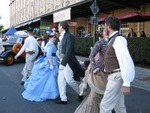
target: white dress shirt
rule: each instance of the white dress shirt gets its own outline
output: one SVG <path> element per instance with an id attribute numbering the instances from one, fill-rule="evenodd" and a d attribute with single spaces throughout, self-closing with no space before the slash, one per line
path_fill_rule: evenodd
<path id="1" fill-rule="evenodd" d="M 36 39 L 32 36 L 28 36 L 25 40 L 25 42 L 23 46 L 19 52 L 18 52 L 17 56 L 20 56 L 24 51 L 27 52 L 31 51 L 35 52 L 38 51 L 38 44 Z"/>
<path id="2" fill-rule="evenodd" d="M 130 87 L 130 82 L 132 82 L 135 76 L 135 69 L 134 64 L 129 52 L 127 45 L 127 40 L 122 36 L 117 36 L 112 46 L 113 46 L 114 50 L 115 50 L 116 56 L 118 60 L 121 72 L 121 74 L 123 81 L 123 86 Z M 116 33 L 119 31 L 117 31 L 113 33 L 110 37 Z"/>
<path id="3" fill-rule="evenodd" d="M 45 41 L 42 41 L 41 46 L 43 52 L 44 52 L 46 44 L 45 45 Z"/>
<path id="4" fill-rule="evenodd" d="M 61 42 L 65 33 L 67 32 L 65 31 L 64 31 L 60 34 L 59 39 L 60 43 Z"/>

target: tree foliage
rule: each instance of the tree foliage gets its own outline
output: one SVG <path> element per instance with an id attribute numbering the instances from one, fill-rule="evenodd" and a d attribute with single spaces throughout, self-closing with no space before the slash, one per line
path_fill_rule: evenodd
<path id="1" fill-rule="evenodd" d="M 1 32 L 4 26 L 2 25 L 0 25 L 0 30 Z"/>

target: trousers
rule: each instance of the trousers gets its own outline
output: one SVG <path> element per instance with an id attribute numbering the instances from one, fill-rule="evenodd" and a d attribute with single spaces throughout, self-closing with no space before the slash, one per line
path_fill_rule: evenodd
<path id="1" fill-rule="evenodd" d="M 34 54 L 31 55 L 27 53 L 25 59 L 26 60 L 25 65 L 23 69 L 22 74 L 23 76 L 21 81 L 24 81 L 24 83 L 31 74 L 32 69 L 34 64 L 35 59 L 36 59 L 37 54 L 38 53 Z"/>
<path id="2" fill-rule="evenodd" d="M 59 90 L 61 101 L 67 101 L 66 90 L 66 86 L 68 83 L 70 87 L 71 85 L 71 89 L 72 87 L 74 91 L 79 95 L 79 87 L 77 83 L 73 78 L 73 72 L 68 64 L 67 64 L 64 69 L 65 70 L 59 70 L 58 79 L 58 84 Z"/>
<path id="3" fill-rule="evenodd" d="M 106 90 L 105 91 L 104 96 L 100 104 L 100 113 L 112 113 L 112 110 L 115 109 L 115 112 L 118 113 L 127 113 L 126 110 L 126 108 L 124 102 L 124 96 L 122 92 L 122 87 L 123 81 L 121 77 L 121 73 L 119 72 L 118 72 L 108 75 L 108 81 L 106 86 Z"/>

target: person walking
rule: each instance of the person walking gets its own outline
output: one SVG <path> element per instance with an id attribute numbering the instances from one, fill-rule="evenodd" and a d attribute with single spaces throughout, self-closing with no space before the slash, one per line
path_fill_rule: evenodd
<path id="1" fill-rule="evenodd" d="M 59 23 L 58 28 L 60 35 L 60 39 L 62 36 L 62 42 L 61 40 L 62 47 L 61 45 L 60 60 L 59 70 L 58 79 L 58 83 L 60 96 L 60 100 L 57 101 L 56 104 L 67 104 L 66 86 L 67 82 L 69 84 L 78 95 L 78 100 L 82 100 L 83 96 L 79 96 L 79 87 L 76 81 L 79 81 L 80 79 L 80 75 L 83 75 L 84 73 L 84 71 L 79 63 L 76 58 L 74 54 L 74 37 L 69 31 L 69 26 L 67 22 L 65 21 Z"/>
<path id="2" fill-rule="evenodd" d="M 31 75 L 27 81 L 26 79 L 24 86 L 25 86 L 25 90 L 22 94 L 23 98 L 30 101 L 35 101 L 39 102 L 44 101 L 48 99 L 56 99 L 59 95 L 57 79 L 58 75 L 58 59 L 56 55 L 56 47 L 54 43 L 56 40 L 56 39 L 55 35 L 51 33 L 52 34 L 48 35 L 49 40 L 47 44 L 46 43 L 45 51 L 45 55 L 44 56 L 40 56 L 35 62 L 33 67 Z"/>
<path id="3" fill-rule="evenodd" d="M 118 19 L 114 17 L 110 16 L 111 17 L 107 17 L 105 21 L 105 28 L 108 32 L 109 33 L 109 37 L 107 46 L 106 51 L 104 57 L 104 70 L 105 72 L 108 76 L 108 80 L 103 98 L 100 104 L 100 113 L 111 113 L 114 107 L 116 113 L 127 113 L 124 101 L 124 96 L 129 95 L 130 93 L 130 84 L 133 80 L 135 75 L 135 71 L 134 64 L 129 52 L 127 45 L 127 41 L 124 36 L 119 35 L 120 23 L 119 19 Z"/>
<path id="4" fill-rule="evenodd" d="M 85 78 L 84 76 L 83 81 L 80 85 L 80 95 L 83 95 L 87 89 L 87 84 L 90 88 L 90 92 L 89 94 L 78 107 L 75 111 L 74 113 L 99 113 L 99 104 L 103 96 L 105 89 L 107 81 L 107 76 L 103 73 L 104 67 L 104 55 L 107 42 L 108 35 L 106 31 L 104 29 L 103 31 L 103 36 L 99 35 L 99 40 L 95 43 L 94 47 L 93 47 L 89 57 L 90 61 L 90 66 L 89 64 L 88 68 L 85 73 Z"/>
<path id="5" fill-rule="evenodd" d="M 33 36 L 33 30 L 30 26 L 28 30 L 27 28 L 28 36 L 25 40 L 25 42 L 21 49 L 20 50 L 15 57 L 16 60 L 24 51 L 26 52 L 25 61 L 25 65 L 22 72 L 23 76 L 21 81 L 21 85 L 23 85 L 25 81 L 26 79 L 27 81 L 27 78 L 31 75 L 31 71 L 33 66 L 34 61 L 35 61 L 38 54 L 38 45 L 37 41 Z"/>

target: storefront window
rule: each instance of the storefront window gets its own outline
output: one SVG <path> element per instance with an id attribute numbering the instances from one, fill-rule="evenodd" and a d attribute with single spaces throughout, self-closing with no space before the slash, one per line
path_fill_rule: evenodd
<path id="1" fill-rule="evenodd" d="M 128 36 L 127 35 L 129 31 L 129 26 L 127 22 L 122 22 L 121 25 L 120 29 L 120 33 L 124 36 Z"/>
<path id="2" fill-rule="evenodd" d="M 85 27 L 81 26 L 80 26 L 78 27 L 77 28 L 77 36 L 82 37 L 83 37 L 83 31 L 85 31 Z"/>

